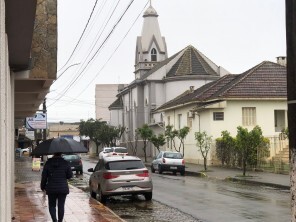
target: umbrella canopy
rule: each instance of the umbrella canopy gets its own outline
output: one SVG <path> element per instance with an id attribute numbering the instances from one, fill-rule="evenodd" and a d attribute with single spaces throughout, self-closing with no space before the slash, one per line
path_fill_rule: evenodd
<path id="1" fill-rule="evenodd" d="M 56 153 L 62 153 L 66 154 L 75 153 L 86 153 L 88 152 L 86 148 L 80 143 L 72 139 L 68 138 L 59 137 L 59 138 L 48 139 L 41 143 L 33 150 L 31 155 L 39 156 L 44 155 L 50 155 Z"/>

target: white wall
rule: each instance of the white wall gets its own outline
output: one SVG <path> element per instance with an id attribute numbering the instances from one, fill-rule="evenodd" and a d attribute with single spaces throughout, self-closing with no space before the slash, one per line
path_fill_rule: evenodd
<path id="1" fill-rule="evenodd" d="M 205 84 L 212 81 L 208 80 L 206 80 L 200 79 L 201 80 L 196 79 L 197 80 L 184 80 L 178 81 L 166 82 L 165 87 L 165 94 L 166 96 L 165 101 L 167 102 L 173 99 L 186 91 L 190 89 L 190 86 L 194 86 L 194 89 L 198 89 L 199 88 Z"/>
<path id="2" fill-rule="evenodd" d="M 240 101 L 235 100 L 233 101 L 227 101 L 225 108 L 206 109 L 195 115 L 193 119 L 192 127 L 188 135 L 185 140 L 185 160 L 188 162 L 192 162 L 202 164 L 203 160 L 201 155 L 196 146 L 196 142 L 194 134 L 199 131 L 201 132 L 206 131 L 209 136 L 212 136 L 214 147 L 214 142 L 216 138 L 221 137 L 221 132 L 225 130 L 230 132 L 231 136 L 235 137 L 237 133 L 237 127 L 242 125 L 242 107 L 256 107 L 257 126 L 260 126 L 265 137 L 276 136 L 280 134 L 275 131 L 274 120 L 274 110 L 287 110 L 287 102 L 278 100 L 278 101 L 267 100 L 255 101 L 248 100 Z M 176 130 L 178 123 L 178 114 L 182 114 L 182 126 L 187 126 L 187 112 L 194 107 L 192 106 L 187 106 L 174 110 L 166 111 L 164 119 L 167 126 L 167 117 L 170 116 L 170 124 L 175 126 Z M 224 112 L 224 121 L 213 121 L 213 112 Z M 248 128 L 248 130 L 252 130 L 254 126 L 249 127 L 243 126 L 244 128 Z M 208 159 L 210 164 L 211 158 L 210 153 Z M 178 139 L 176 139 L 176 144 L 178 147 Z"/>
<path id="3" fill-rule="evenodd" d="M 3 0 L 0 0 L 0 201 L 0 221 L 11 221 L 13 207 L 14 185 L 14 117 L 14 111 L 12 102 L 14 101 L 14 90 L 13 88 L 14 84 L 10 81 L 14 80 L 10 73 L 10 69 L 8 63 L 8 50 L 7 37 L 5 31 L 5 4 Z"/>

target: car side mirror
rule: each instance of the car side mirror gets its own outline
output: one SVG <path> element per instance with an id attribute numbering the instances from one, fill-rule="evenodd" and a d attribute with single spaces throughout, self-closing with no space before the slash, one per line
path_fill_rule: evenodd
<path id="1" fill-rule="evenodd" d="M 94 169 L 93 168 L 89 168 L 88 171 L 89 172 L 94 172 Z"/>

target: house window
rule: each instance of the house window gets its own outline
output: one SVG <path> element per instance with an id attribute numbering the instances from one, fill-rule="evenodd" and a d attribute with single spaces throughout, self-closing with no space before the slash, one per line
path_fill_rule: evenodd
<path id="1" fill-rule="evenodd" d="M 242 122 L 243 126 L 255 126 L 256 124 L 256 108 L 254 107 L 243 107 L 242 110 Z"/>
<path id="2" fill-rule="evenodd" d="M 151 61 L 157 61 L 157 52 L 155 48 L 154 47 L 151 51 Z"/>
<path id="3" fill-rule="evenodd" d="M 181 129 L 181 125 L 182 121 L 181 123 L 182 119 L 182 114 L 178 114 L 178 129 Z"/>
<path id="4" fill-rule="evenodd" d="M 223 121 L 224 119 L 224 112 L 213 112 L 213 120 L 216 121 Z"/>

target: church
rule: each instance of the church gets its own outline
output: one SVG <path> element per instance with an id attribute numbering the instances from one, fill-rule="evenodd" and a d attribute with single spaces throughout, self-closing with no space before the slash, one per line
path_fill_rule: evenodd
<path id="1" fill-rule="evenodd" d="M 148 124 L 153 130 L 155 134 L 164 133 L 165 125 L 169 124 L 174 125 L 173 123 L 166 123 L 165 114 L 160 112 L 153 112 L 159 107 L 178 96 L 188 89 L 192 91 L 229 73 L 229 72 L 222 67 L 217 65 L 192 45 L 187 46 L 183 49 L 169 57 L 165 37 L 161 33 L 157 11 L 150 5 L 143 14 L 143 23 L 141 35 L 136 40 L 134 80 L 118 92 L 117 98 L 109 107 L 111 115 L 110 120 L 110 124 L 114 126 L 126 126 L 126 131 L 120 141 L 122 145 L 127 147 L 134 146 L 138 139 L 135 134 L 135 130 L 143 126 L 143 124 Z M 148 149 L 147 155 L 154 155 L 153 151 Z M 141 155 L 141 148 L 137 155 Z"/>

